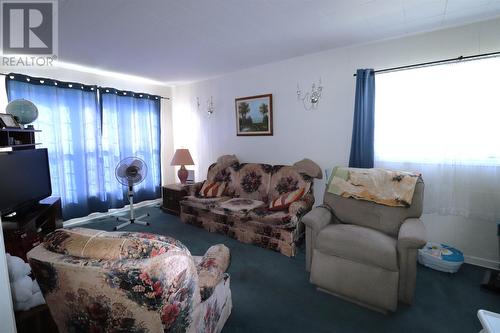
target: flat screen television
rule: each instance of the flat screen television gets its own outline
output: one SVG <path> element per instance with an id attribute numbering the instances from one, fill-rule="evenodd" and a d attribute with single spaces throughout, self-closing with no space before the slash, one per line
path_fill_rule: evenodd
<path id="1" fill-rule="evenodd" d="M 52 193 L 47 149 L 30 149 L 7 152 L 0 152 L 0 212 L 2 216 L 6 215 L 29 208 L 35 205 L 41 200 L 51 195 Z"/>

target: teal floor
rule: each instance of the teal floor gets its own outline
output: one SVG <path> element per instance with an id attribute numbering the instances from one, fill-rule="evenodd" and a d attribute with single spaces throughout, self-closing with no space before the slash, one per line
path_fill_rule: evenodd
<path id="1" fill-rule="evenodd" d="M 277 253 L 251 245 L 241 243 L 221 235 L 210 233 L 202 229 L 182 223 L 177 217 L 164 213 L 157 206 L 138 209 L 138 213 L 149 212 L 150 227 L 132 225 L 121 230 L 144 231 L 171 236 L 183 242 L 191 251 L 193 255 L 203 255 L 210 245 L 222 243 L 231 249 L 231 265 L 229 269 L 233 302 L 233 310 L 223 332 L 340 332 L 344 333 L 357 332 L 479 332 L 481 327 L 476 314 L 478 309 L 484 309 L 500 313 L 500 295 L 482 290 L 479 285 L 485 270 L 471 265 L 463 265 L 457 274 L 440 273 L 419 265 L 418 272 L 415 302 L 412 306 L 400 305 L 397 312 L 386 315 L 374 312 L 327 294 L 318 291 L 309 282 L 309 276 L 305 269 L 303 247 L 296 258 L 289 258 Z M 111 230 L 117 223 L 113 218 L 107 217 L 88 223 L 85 227 L 106 230 Z"/>

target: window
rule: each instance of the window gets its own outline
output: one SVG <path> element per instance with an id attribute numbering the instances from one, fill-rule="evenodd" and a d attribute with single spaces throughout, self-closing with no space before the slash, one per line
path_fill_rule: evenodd
<path id="1" fill-rule="evenodd" d="M 40 115 L 34 123 L 35 128 L 43 131 L 37 134 L 37 140 L 48 149 L 53 195 L 61 198 L 64 219 L 84 216 L 94 212 L 104 212 L 111 208 L 122 207 L 128 203 L 127 190 L 115 179 L 115 167 L 121 159 L 131 156 L 137 156 L 145 160 L 148 167 L 148 176 L 140 185 L 134 188 L 136 202 L 160 197 L 160 101 L 153 96 L 144 99 L 136 97 L 117 96 L 115 90 L 110 94 L 103 93 L 101 103 L 98 103 L 96 86 L 84 86 L 45 79 L 41 80 L 18 74 L 8 77 L 6 89 L 9 101 L 21 98 L 27 99 L 36 104 Z"/>
<path id="2" fill-rule="evenodd" d="M 137 98 L 130 95 L 123 95 L 111 88 L 101 89 L 101 98 L 103 126 L 102 141 L 105 190 L 113 206 L 122 206 L 129 203 L 124 187 L 115 179 L 115 167 L 121 160 L 132 156 L 141 158 L 147 165 L 148 175 L 142 182 L 134 187 L 135 192 L 134 200 L 141 201 L 160 197 L 161 170 L 160 157 L 160 101 L 155 98 Z"/>
<path id="3" fill-rule="evenodd" d="M 495 73 L 500 73 L 500 57 L 479 60 L 380 74 L 376 75 L 375 140 L 375 159 L 381 161 L 458 164 L 475 165 L 500 165 L 500 105 L 498 98 L 500 89 L 499 76 Z"/>
<path id="4" fill-rule="evenodd" d="M 492 221 L 500 217 L 500 115 L 500 104 L 498 100 L 500 84 L 496 73 L 500 73 L 500 57 L 470 61 L 380 74 L 376 75 L 375 104 L 375 166 L 399 170 L 416 171 L 421 173 L 425 183 L 424 212 L 478 218 Z"/>

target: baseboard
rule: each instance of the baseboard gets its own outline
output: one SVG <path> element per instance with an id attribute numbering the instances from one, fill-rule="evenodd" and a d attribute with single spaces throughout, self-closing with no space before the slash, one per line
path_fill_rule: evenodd
<path id="1" fill-rule="evenodd" d="M 66 228 L 71 227 L 75 227 L 80 225 L 85 224 L 91 221 L 119 213 L 125 212 L 129 212 L 129 205 L 127 205 L 122 208 L 115 209 L 111 209 L 107 212 L 103 213 L 93 213 L 89 215 L 84 217 L 71 219 L 63 222 L 63 227 Z M 134 208 L 138 208 L 160 204 L 161 204 L 162 200 L 160 197 L 159 199 L 149 200 L 138 203 L 134 203 Z"/>
<path id="2" fill-rule="evenodd" d="M 500 262 L 493 260 L 486 259 L 473 256 L 465 255 L 464 254 L 464 259 L 465 263 L 482 267 L 486 268 L 499 269 L 500 267 Z"/>

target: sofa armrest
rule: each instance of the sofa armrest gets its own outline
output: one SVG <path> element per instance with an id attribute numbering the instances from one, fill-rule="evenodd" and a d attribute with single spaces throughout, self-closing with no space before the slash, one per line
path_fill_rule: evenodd
<path id="1" fill-rule="evenodd" d="M 202 301 L 210 297 L 218 283 L 224 278 L 224 274 L 230 263 L 230 251 L 224 244 L 218 244 L 210 247 L 197 265 L 198 278 L 199 282 L 200 293 Z"/>
<path id="2" fill-rule="evenodd" d="M 418 218 L 409 218 L 404 221 L 399 230 L 398 239 L 397 243 L 398 249 L 418 249 L 423 247 L 427 243 L 426 238 L 425 227 L 422 221 Z"/>
<path id="3" fill-rule="evenodd" d="M 323 206 L 318 206 L 302 217 L 302 221 L 305 225 L 313 230 L 315 234 L 316 234 L 325 227 L 333 221 L 333 215 L 327 207 Z"/>
<path id="4" fill-rule="evenodd" d="M 304 214 L 310 211 L 312 208 L 314 204 L 315 198 L 314 200 L 314 195 L 310 193 L 304 195 L 301 199 L 292 203 L 289 207 L 289 213 L 290 213 L 299 217 Z"/>

